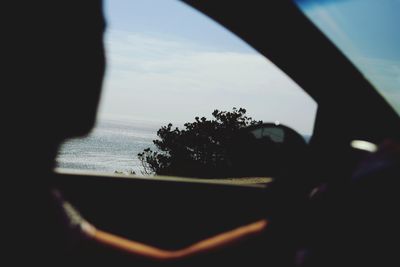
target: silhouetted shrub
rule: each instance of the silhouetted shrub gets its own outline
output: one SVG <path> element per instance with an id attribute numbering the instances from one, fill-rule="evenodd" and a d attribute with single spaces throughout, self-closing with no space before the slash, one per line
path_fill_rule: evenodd
<path id="1" fill-rule="evenodd" d="M 261 124 L 263 122 L 254 120 L 250 117 L 246 116 L 246 110 L 242 108 L 233 108 L 232 112 L 215 110 L 212 114 L 213 118 L 209 119 L 196 117 L 194 122 L 189 122 L 184 124 L 184 129 L 174 128 L 171 123 L 159 129 L 157 133 L 159 140 L 152 140 L 158 151 L 154 151 L 148 148 L 138 155 L 144 169 L 145 174 L 171 175 L 191 177 L 205 177 L 209 178 L 218 177 L 228 177 L 232 175 L 232 164 L 229 158 L 229 149 L 232 145 L 232 139 L 237 132 L 241 129 L 251 125 Z"/>

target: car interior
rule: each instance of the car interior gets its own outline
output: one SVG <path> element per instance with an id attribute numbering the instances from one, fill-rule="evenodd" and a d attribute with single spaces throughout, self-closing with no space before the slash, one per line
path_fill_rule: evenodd
<path id="1" fill-rule="evenodd" d="M 278 176 L 267 184 L 240 185 L 199 179 L 176 177 L 145 178 L 54 171 L 54 160 L 61 142 L 67 138 L 86 135 L 94 126 L 106 63 L 104 57 L 103 34 L 107 27 L 100 1 L 70 1 L 62 3 L 29 3 L 22 7 L 16 5 L 9 8 L 15 14 L 10 41 L 11 59 L 5 61 L 12 73 L 5 78 L 13 81 L 6 91 L 6 100 L 13 104 L 11 113 L 6 113 L 4 145 L 6 193 L 3 227 L 7 254 L 15 264 L 26 260 L 37 264 L 69 266 L 85 264 L 111 266 L 203 266 L 207 265 L 280 266 L 360 266 L 365 264 L 394 265 L 398 262 L 397 251 L 398 229 L 396 179 L 399 175 L 400 161 L 399 153 L 400 117 L 362 74 L 324 34 L 305 16 L 293 1 L 205 1 L 187 0 L 183 2 L 208 16 L 239 37 L 276 65 L 304 89 L 318 104 L 314 130 L 309 143 L 305 142 L 293 129 L 272 122 L 246 129 L 232 144 L 234 151 L 256 151 L 257 156 L 269 149 L 277 152 L 271 160 L 268 155 L 249 161 L 256 175 Z M 246 137 L 263 128 L 269 141 L 259 138 L 252 144 Z M 273 160 L 275 166 L 265 171 L 263 163 Z M 274 140 L 275 131 L 285 133 L 285 138 Z M 26 162 L 21 170 L 21 161 Z"/>

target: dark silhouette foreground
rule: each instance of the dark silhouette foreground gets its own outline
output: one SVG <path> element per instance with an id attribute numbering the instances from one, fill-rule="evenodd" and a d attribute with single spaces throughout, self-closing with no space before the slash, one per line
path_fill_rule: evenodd
<path id="1" fill-rule="evenodd" d="M 123 179 L 69 175 L 58 175 L 53 172 L 55 155 L 59 144 L 67 138 L 87 134 L 94 123 L 104 70 L 103 32 L 105 24 L 101 10 L 101 1 L 35 1 L 15 2 L 7 1 L 3 6 L 5 14 L 12 14 L 12 19 L 5 23 L 3 58 L 3 99 L 8 105 L 3 105 L 2 138 L 2 223 L 3 265 L 20 266 L 30 265 L 47 266 L 107 265 L 112 266 L 160 266 L 141 262 L 137 258 L 115 253 L 111 249 L 97 246 L 64 228 L 55 201 L 50 192 L 56 183 L 81 211 L 110 229 L 148 242 L 180 245 L 178 241 L 202 240 L 199 235 L 209 236 L 210 232 L 219 233 L 228 226 L 232 229 L 264 216 L 272 219 L 265 235 L 221 253 L 196 258 L 181 266 L 233 266 L 235 262 L 243 266 L 294 266 L 293 257 L 296 251 L 308 251 L 307 257 L 296 266 L 398 266 L 399 258 L 397 248 L 399 219 L 397 214 L 399 199 L 397 182 L 399 176 L 398 117 L 378 95 L 370 84 L 309 23 L 290 1 L 270 1 L 268 10 L 256 2 L 249 5 L 232 1 L 227 5 L 217 1 L 190 1 L 210 8 L 203 9 L 207 14 L 233 29 L 284 70 L 312 95 L 319 104 L 313 139 L 315 158 L 312 167 L 319 179 L 328 181 L 327 190 L 315 196 L 313 205 L 307 206 L 309 213 L 303 211 L 292 193 L 296 188 L 287 186 L 266 192 L 262 191 L 269 199 L 261 198 L 261 189 L 246 187 L 241 188 L 189 183 L 159 183 L 142 179 Z M 392 149 L 379 151 L 361 164 L 352 177 L 343 170 L 343 162 L 349 158 L 340 150 L 351 138 L 366 137 L 381 143 L 382 139 L 391 136 L 398 141 L 389 145 Z M 185 204 L 190 200 L 193 205 L 189 210 Z M 270 37 L 265 43 L 259 36 Z M 246 14 L 251 15 L 249 19 L 240 19 Z M 250 203 L 262 203 L 258 205 L 242 205 Z M 270 208 L 261 211 L 261 206 Z M 309 177 L 302 176 L 301 182 Z"/>

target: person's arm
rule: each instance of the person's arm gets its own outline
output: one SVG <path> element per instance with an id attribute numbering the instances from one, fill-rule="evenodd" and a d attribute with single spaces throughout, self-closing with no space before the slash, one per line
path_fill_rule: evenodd
<path id="1" fill-rule="evenodd" d="M 86 220 L 68 201 L 64 200 L 60 192 L 53 189 L 53 197 L 59 205 L 61 209 L 68 226 L 73 230 L 79 229 L 80 234 L 82 234 L 88 239 L 105 246 L 125 252 L 153 260 L 165 261 L 182 259 L 199 254 L 219 249 L 235 243 L 249 237 L 260 234 L 266 229 L 268 222 L 265 218 L 254 222 L 217 235 L 195 243 L 182 249 L 176 250 L 165 250 L 152 246 L 148 245 L 132 240 L 98 229 Z"/>
<path id="2" fill-rule="evenodd" d="M 268 220 L 260 220 L 237 228 L 217 235 L 193 244 L 185 248 L 177 250 L 165 250 L 128 239 L 97 229 L 85 221 L 81 225 L 83 233 L 92 240 L 115 249 L 153 260 L 166 261 L 183 259 L 188 257 L 222 248 L 237 242 L 245 238 L 259 234 L 265 230 L 268 224 Z"/>

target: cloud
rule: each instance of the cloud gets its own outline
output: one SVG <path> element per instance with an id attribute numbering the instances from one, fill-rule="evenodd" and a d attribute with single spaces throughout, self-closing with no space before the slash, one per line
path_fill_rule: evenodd
<path id="1" fill-rule="evenodd" d="M 391 60 L 374 58 L 360 57 L 361 58 L 356 58 L 356 62 L 359 67 L 366 77 L 384 97 L 399 113 L 400 111 L 400 62 L 395 60 Z"/>
<path id="2" fill-rule="evenodd" d="M 379 90 L 391 92 L 399 92 L 400 76 L 400 61 L 384 59 L 376 58 L 361 57 L 356 59 L 357 61 L 356 63 L 369 79 L 371 79 L 371 82 L 376 83 Z"/>
<path id="3" fill-rule="evenodd" d="M 315 102 L 300 88 L 275 66 L 261 55 L 254 53 L 223 51 L 218 51 L 210 47 L 201 46 L 184 39 L 174 39 L 163 36 L 154 36 L 117 31 L 108 33 L 106 43 L 108 64 L 101 109 L 102 114 L 117 114 L 121 115 L 129 114 L 133 117 L 153 120 L 179 122 L 191 121 L 197 115 L 209 115 L 215 108 L 228 110 L 235 106 L 247 108 L 249 115 L 257 119 L 268 120 L 279 120 L 300 131 L 309 133 L 312 129 L 316 106 Z"/>

